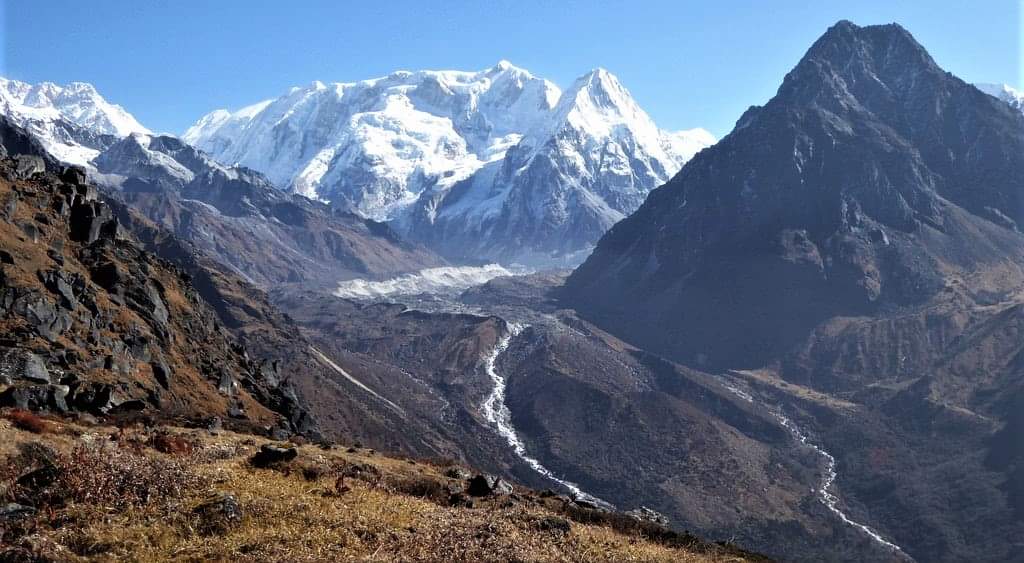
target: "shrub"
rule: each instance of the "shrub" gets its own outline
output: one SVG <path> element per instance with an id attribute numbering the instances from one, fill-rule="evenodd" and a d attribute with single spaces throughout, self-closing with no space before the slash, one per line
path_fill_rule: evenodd
<path id="1" fill-rule="evenodd" d="M 195 445 L 190 441 L 184 437 L 167 434 L 157 434 L 151 438 L 150 442 L 152 447 L 158 451 L 166 454 L 177 455 L 190 455 L 196 450 Z"/>
<path id="2" fill-rule="evenodd" d="M 51 424 L 38 416 L 28 411 L 20 409 L 15 409 L 5 414 L 5 417 L 16 427 L 23 430 L 38 434 L 48 433 L 51 429 Z"/>
<path id="3" fill-rule="evenodd" d="M 426 499 L 442 505 L 447 505 L 452 493 L 448 488 L 446 484 L 436 479 L 424 476 L 388 478 L 383 483 L 386 488 L 398 493 Z"/>
<path id="4" fill-rule="evenodd" d="M 206 485 L 182 460 L 150 457 L 110 442 L 79 445 L 69 454 L 54 453 L 52 461 L 36 464 L 36 469 L 29 471 L 23 465 L 13 489 L 17 497 L 31 499 L 36 507 L 58 507 L 70 502 L 101 505 L 106 507 L 125 508 L 170 500 L 181 496 L 185 491 Z"/>

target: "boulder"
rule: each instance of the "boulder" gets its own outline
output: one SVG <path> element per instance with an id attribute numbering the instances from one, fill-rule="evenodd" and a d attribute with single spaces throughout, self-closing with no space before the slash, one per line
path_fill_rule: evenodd
<path id="1" fill-rule="evenodd" d="M 23 351 L 21 370 L 20 374 L 21 378 L 34 383 L 47 384 L 51 384 L 51 378 L 44 362 L 39 356 L 31 352 Z"/>
<path id="2" fill-rule="evenodd" d="M 464 481 L 468 480 L 473 476 L 470 472 L 464 468 L 457 466 L 453 466 L 446 469 L 444 474 L 447 477 Z"/>
<path id="3" fill-rule="evenodd" d="M 0 506 L 0 524 L 5 524 L 29 518 L 36 514 L 36 509 L 31 507 L 15 503 L 7 503 Z"/>
<path id="4" fill-rule="evenodd" d="M 37 277 L 42 281 L 46 288 L 58 295 L 61 299 L 60 306 L 73 312 L 78 305 L 78 301 L 72 284 L 74 280 L 71 279 L 69 275 L 60 270 L 51 270 L 44 272 L 39 272 Z"/>
<path id="5" fill-rule="evenodd" d="M 641 507 L 628 511 L 625 514 L 639 521 L 649 522 L 665 526 L 669 524 L 668 518 L 656 511 L 642 505 Z"/>
<path id="6" fill-rule="evenodd" d="M 162 359 L 158 359 L 150 364 L 154 378 L 164 389 L 169 389 L 169 387 L 171 376 L 171 370 Z"/>
<path id="7" fill-rule="evenodd" d="M 468 482 L 466 491 L 469 495 L 480 497 L 494 495 L 504 495 L 511 494 L 513 489 L 510 483 L 497 476 L 486 474 L 480 474 L 471 478 Z"/>
<path id="8" fill-rule="evenodd" d="M 250 459 L 250 463 L 256 467 L 265 468 L 289 462 L 293 460 L 299 455 L 295 448 L 286 448 L 270 444 L 264 444 L 256 454 Z"/>
<path id="9" fill-rule="evenodd" d="M 21 154 L 14 157 L 15 163 L 15 179 L 29 179 L 35 175 L 45 173 L 46 169 L 46 165 L 44 159 L 38 156 L 32 155 Z"/>
<path id="10" fill-rule="evenodd" d="M 69 222 L 71 239 L 89 244 L 100 238 L 115 238 L 119 222 L 108 206 L 98 201 L 77 201 L 72 207 Z"/>
<path id="11" fill-rule="evenodd" d="M 86 184 L 87 180 L 87 175 L 84 168 L 77 166 L 68 166 L 63 169 L 60 174 L 60 180 L 65 183 L 77 186 Z"/>
<path id="12" fill-rule="evenodd" d="M 198 520 L 198 528 L 201 533 L 209 535 L 226 533 L 241 523 L 243 516 L 242 506 L 234 494 L 220 492 L 215 494 L 197 506 L 193 511 Z"/>
<path id="13" fill-rule="evenodd" d="M 64 413 L 68 411 L 66 400 L 68 392 L 68 387 L 60 385 L 39 385 L 19 383 L 5 389 L 0 395 L 0 407 L 10 407 L 33 411 L 52 411 Z"/>

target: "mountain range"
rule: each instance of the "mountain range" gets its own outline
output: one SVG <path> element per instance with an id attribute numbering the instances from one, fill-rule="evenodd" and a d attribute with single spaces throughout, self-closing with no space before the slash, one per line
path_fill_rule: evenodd
<path id="1" fill-rule="evenodd" d="M 352 83 L 312 84 L 232 113 L 220 109 L 201 118 L 182 138 L 224 163 L 243 165 L 264 172 L 275 185 L 393 225 L 399 232 L 456 260 L 492 260 L 532 264 L 577 262 L 605 230 L 637 208 L 648 192 L 668 179 L 694 154 L 715 141 L 704 129 L 670 133 L 660 130 L 613 75 L 599 68 L 579 78 L 564 92 L 550 82 L 503 61 L 481 72 L 435 71 L 397 72 L 382 78 Z"/>
<path id="2" fill-rule="evenodd" d="M 895 24 L 861 27 L 845 20 L 828 29 L 800 59 L 768 103 L 748 109 L 718 143 L 700 130 L 676 135 L 659 130 L 613 76 L 598 68 L 564 91 L 505 62 L 480 72 L 403 72 L 354 84 L 314 84 L 237 112 L 213 111 L 181 137 L 152 134 L 85 84 L 31 86 L 6 80 L 0 131 L 0 324 L 0 404 L 103 421 L 213 425 L 290 440 L 351 443 L 364 462 L 381 451 L 410 459 L 378 461 L 390 467 L 468 464 L 505 479 L 550 491 L 536 495 L 585 518 L 657 522 L 791 561 L 1019 560 L 1024 527 L 1024 348 L 1020 337 L 1024 324 L 1024 113 L 1011 87 L 973 87 L 942 69 L 908 31 Z M 527 274 L 510 264 L 563 265 L 585 260 L 578 268 Z M 420 483 L 414 494 L 465 504 L 467 499 Z M 327 490 L 317 503 L 351 499 Z"/>

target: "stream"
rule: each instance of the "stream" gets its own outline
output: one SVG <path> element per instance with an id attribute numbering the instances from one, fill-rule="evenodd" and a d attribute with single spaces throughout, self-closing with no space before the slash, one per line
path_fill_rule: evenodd
<path id="1" fill-rule="evenodd" d="M 821 447 L 811 441 L 807 435 L 791 420 L 778 409 L 771 408 L 763 403 L 755 401 L 751 394 L 725 382 L 724 387 L 744 401 L 764 407 L 791 435 L 801 446 L 811 449 L 818 457 L 824 461 L 825 473 L 817 489 L 812 489 L 819 501 L 841 520 L 845 524 L 862 532 L 883 548 L 910 561 L 914 561 L 901 547 L 885 539 L 871 527 L 853 520 L 844 512 L 838 506 L 840 498 L 835 491 L 835 484 L 837 477 L 836 462 L 835 457 Z"/>
<path id="2" fill-rule="evenodd" d="M 527 454 L 525 445 L 512 424 L 510 411 L 505 402 L 506 380 L 497 370 L 496 363 L 499 356 L 507 350 L 513 338 L 522 332 L 528 326 L 517 323 L 509 323 L 509 331 L 496 344 L 489 353 L 482 358 L 484 368 L 494 385 L 491 392 L 482 405 L 481 412 L 499 435 L 503 437 L 512 448 L 518 457 L 539 474 L 557 483 L 569 491 L 574 499 L 582 500 L 606 509 L 615 509 L 613 505 L 585 492 L 576 484 L 558 477 L 536 459 Z"/>

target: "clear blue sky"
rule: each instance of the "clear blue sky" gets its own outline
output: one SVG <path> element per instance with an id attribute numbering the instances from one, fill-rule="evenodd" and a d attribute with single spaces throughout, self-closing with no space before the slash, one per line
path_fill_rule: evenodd
<path id="1" fill-rule="evenodd" d="M 944 68 L 970 81 L 1004 82 L 1021 87 L 1021 0 L 939 1 L 858 0 L 836 1 L 582 1 L 544 2 L 528 0 L 347 1 L 133 0 L 2 0 L 2 75 L 26 81 L 91 81 L 108 100 L 121 104 L 152 130 L 180 132 L 206 112 L 221 107 L 232 109 L 281 94 L 290 86 L 320 81 L 351 81 L 384 75 L 398 69 L 484 69 L 505 58 L 563 86 L 593 67 L 602 66 L 615 73 L 662 128 L 676 129 L 703 126 L 719 136 L 727 133 L 746 106 L 765 102 L 812 42 L 833 22 L 846 18 L 863 25 L 896 21 L 909 29 Z"/>

